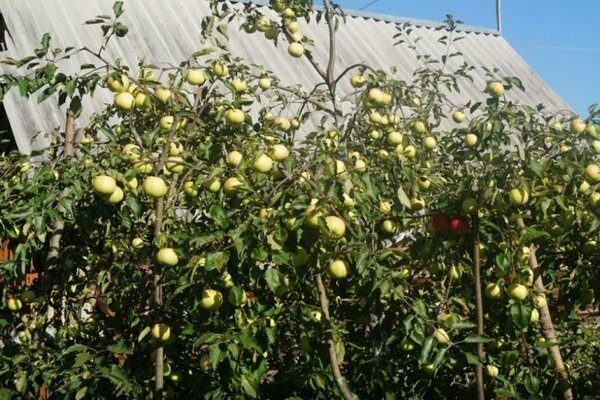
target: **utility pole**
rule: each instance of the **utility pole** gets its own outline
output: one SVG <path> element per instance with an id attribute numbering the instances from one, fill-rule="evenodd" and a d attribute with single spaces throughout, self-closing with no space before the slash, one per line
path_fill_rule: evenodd
<path id="1" fill-rule="evenodd" d="M 500 34 L 502 31 L 502 24 L 501 5 L 501 0 L 496 0 L 496 15 L 497 29 Z"/>

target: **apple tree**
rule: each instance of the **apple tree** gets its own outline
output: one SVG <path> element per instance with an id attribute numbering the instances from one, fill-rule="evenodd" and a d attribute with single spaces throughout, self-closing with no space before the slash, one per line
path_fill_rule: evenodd
<path id="1" fill-rule="evenodd" d="M 397 41 L 408 45 L 422 62 L 410 82 L 368 65 L 337 66 L 336 26 L 345 22 L 342 9 L 326 0 L 319 10 L 308 0 L 271 0 L 272 14 L 252 4 L 237 6 L 212 0 L 213 14 L 203 20 L 203 42 L 196 52 L 170 66 L 126 65 L 105 55 L 129 29 L 122 21 L 124 2 L 114 2 L 112 13 L 86 22 L 99 27 L 100 49 L 53 49 L 50 35 L 45 35 L 34 55 L 11 61 L 15 72 L 0 77 L 1 94 L 13 89 L 42 101 L 55 95 L 65 115 L 64 131 L 51 134 L 51 145 L 30 155 L 4 154 L 0 166 L 0 236 L 8 245 L 1 262 L 2 306 L 0 313 L 0 398 L 321 398 L 508 398 L 589 397 L 599 392 L 595 359 L 600 355 L 598 324 L 592 317 L 600 280 L 598 242 L 600 191 L 598 112 L 593 106 L 587 119 L 510 102 L 508 92 L 525 89 L 519 79 L 487 70 L 486 102 L 451 103 L 452 95 L 471 78 L 472 66 L 448 68 L 456 53 L 437 59 L 421 52 L 410 26 L 398 26 Z M 322 81 L 309 91 L 285 85 L 265 67 L 247 64 L 226 49 L 227 25 L 236 20 L 245 32 L 282 44 L 292 58 L 306 57 Z M 329 29 L 329 56 L 325 61 L 313 58 L 311 32 L 302 32 L 299 20 L 323 22 Z M 82 120 L 82 99 L 109 90 L 115 101 Z M 61 63 L 83 51 L 95 59 L 74 74 L 63 73 Z M 449 48 L 461 35 L 451 18 L 440 30 L 440 44 Z M 340 81 L 350 81 L 354 91 L 344 98 L 339 92 Z"/>

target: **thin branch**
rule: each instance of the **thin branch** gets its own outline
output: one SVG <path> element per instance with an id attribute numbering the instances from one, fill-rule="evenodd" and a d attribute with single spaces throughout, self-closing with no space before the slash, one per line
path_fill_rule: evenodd
<path id="1" fill-rule="evenodd" d="M 164 347 L 161 345 L 155 349 L 155 388 L 153 396 L 154 400 L 162 399 L 164 383 Z M 160 265 L 154 260 L 152 264 L 153 269 L 154 297 L 154 302 L 156 306 L 155 312 L 158 316 L 162 307 L 163 302 L 162 291 L 162 281 Z M 155 216 L 154 237 L 161 235 L 163 224 L 164 198 L 160 198 L 155 200 Z"/>
<path id="2" fill-rule="evenodd" d="M 483 306 L 481 286 L 481 270 L 480 261 L 479 238 L 479 218 L 477 214 L 473 215 L 472 227 L 473 239 L 472 243 L 473 247 L 473 256 L 474 276 L 477 322 L 477 334 L 481 336 L 484 334 L 484 329 Z M 476 375 L 477 397 L 478 400 L 485 400 L 483 377 L 483 368 L 481 363 L 484 355 L 483 348 L 483 344 L 480 340 L 476 345 L 477 354 L 480 361 L 476 367 Z"/>

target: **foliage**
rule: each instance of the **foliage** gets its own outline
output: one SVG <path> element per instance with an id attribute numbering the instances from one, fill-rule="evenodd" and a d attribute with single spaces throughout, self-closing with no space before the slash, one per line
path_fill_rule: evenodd
<path id="1" fill-rule="evenodd" d="M 600 177 L 584 171 L 598 159 L 597 112 L 591 107 L 585 132 L 578 132 L 572 120 L 489 93 L 486 103 L 451 104 L 449 98 L 469 80 L 474 67 L 465 64 L 452 70 L 448 62 L 461 59 L 451 46 L 461 37 L 452 18 L 440 32 L 440 44 L 449 50 L 440 61 L 421 53 L 409 25 L 398 26 L 397 40 L 415 51 L 421 64 L 410 83 L 395 78 L 394 71 L 375 70 L 365 65 L 352 66 L 334 78 L 313 59 L 311 38 L 295 35 L 295 18 L 341 25 L 345 16 L 336 5 L 313 11 L 312 1 L 272 1 L 280 20 L 265 20 L 261 9 L 251 4 L 238 8 L 212 1 L 214 15 L 203 21 L 205 40 L 197 52 L 173 67 L 111 64 L 103 54 L 129 30 L 121 21 L 123 2 L 114 3 L 113 14 L 86 22 L 101 27 L 101 47 L 95 52 L 87 48 L 51 49 L 51 35 L 46 35 L 33 56 L 12 61 L 18 72 L 1 76 L 0 88 L 43 100 L 54 95 L 69 108 L 69 118 L 79 118 L 83 98 L 117 82 L 137 103 L 130 111 L 116 103 L 96 112 L 75 140 L 76 155 L 65 154 L 65 132 L 48 148 L 28 156 L 12 153 L 3 158 L 0 167 L 0 237 L 10 237 L 16 257 L 0 262 L 3 307 L 0 311 L 0 398 L 34 397 L 47 392 L 50 398 L 147 398 L 155 387 L 153 367 L 157 348 L 165 348 L 166 395 L 175 398 L 317 398 L 340 395 L 330 364 L 330 342 L 350 388 L 361 398 L 472 398 L 475 364 L 494 365 L 501 370 L 497 378 L 486 378 L 486 392 L 507 398 L 546 398 L 557 395 L 556 380 L 540 324 L 531 317 L 541 307 L 535 293 L 528 246 L 535 243 L 550 309 L 576 397 L 589 398 L 599 391 L 596 360 L 600 353 L 597 321 L 583 322 L 576 312 L 593 303 L 600 285 L 598 239 L 600 195 L 596 192 Z M 268 40 L 301 42 L 324 83 L 311 93 L 284 86 L 263 67 L 245 64 L 225 49 L 228 21 L 241 20 L 246 32 L 263 31 Z M 483 286 L 497 282 L 503 294 L 501 299 L 485 299 L 485 335 L 476 335 L 472 232 L 439 230 L 430 221 L 441 215 L 480 221 Z M 92 187 L 94 177 L 109 175 L 123 191 L 122 201 L 95 193 Z M 78 74 L 64 75 L 57 64 L 82 51 L 94 56 L 98 63 L 82 65 Z M 165 197 L 151 198 L 143 184 L 148 176 L 161 176 L 169 186 Z M 500 81 L 506 91 L 525 90 L 517 77 L 498 77 L 498 71 L 488 70 L 489 82 Z M 365 77 L 350 97 L 336 97 L 338 84 L 348 78 Z M 326 272 L 334 259 L 344 260 L 349 269 L 347 278 L 336 279 Z M 175 267 L 158 264 L 156 252 L 171 247 L 179 257 Z M 507 288 L 520 282 L 530 290 L 525 301 L 507 299 Z M 164 343 L 152 338 L 151 329 L 158 322 L 169 325 L 172 336 Z M 58 222 L 62 223 L 58 258 L 47 258 Z M 207 307 L 207 290 L 218 290 L 224 299 L 222 306 Z M 518 206 L 510 200 L 509 191 L 523 188 L 530 198 Z M 328 215 L 345 220 L 345 233 L 333 234 Z M 187 83 L 189 71 L 200 72 L 206 81 L 196 86 Z M 323 278 L 331 317 L 327 317 L 317 277 Z M 474 350 L 477 342 L 485 343 L 485 357 L 480 361 Z M 9 310 L 9 299 L 23 299 L 21 310 Z M 452 111 L 464 112 L 466 122 L 452 122 Z M 238 166 L 227 156 L 235 149 L 243 156 Z M 462 209 L 465 199 L 475 199 L 476 211 Z M 41 275 L 30 287 L 25 278 L 35 270 Z M 235 121 L 232 110 L 243 111 L 243 121 Z M 439 328 L 448 333 L 448 344 L 439 339 Z M 240 182 L 234 189 L 226 182 L 233 177 Z M 259 87 L 259 80 L 267 78 L 271 87 Z M 464 139 L 475 134 L 476 144 Z"/>

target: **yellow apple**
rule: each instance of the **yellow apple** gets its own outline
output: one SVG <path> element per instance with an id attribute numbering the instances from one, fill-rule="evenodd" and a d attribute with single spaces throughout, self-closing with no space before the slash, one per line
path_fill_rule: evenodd
<path id="1" fill-rule="evenodd" d="M 239 190 L 242 183 L 235 177 L 231 177 L 227 179 L 226 179 L 223 187 L 226 194 L 232 195 L 236 194 Z"/>
<path id="2" fill-rule="evenodd" d="M 105 175 L 100 175 L 93 178 L 92 185 L 94 192 L 100 195 L 109 195 L 113 193 L 116 189 L 116 183 L 115 179 L 109 176 Z"/>
<path id="3" fill-rule="evenodd" d="M 357 75 L 353 75 L 350 79 L 351 85 L 355 88 L 363 87 L 366 82 L 366 78 L 361 74 L 355 74 Z"/>
<path id="4" fill-rule="evenodd" d="M 271 22 L 269 18 L 263 15 L 262 15 L 255 21 L 256 28 L 258 31 L 263 33 L 268 31 L 271 27 Z"/>
<path id="5" fill-rule="evenodd" d="M 439 328 L 435 330 L 433 335 L 436 340 L 441 344 L 446 344 L 450 343 L 450 339 L 449 336 L 445 330 L 441 328 Z"/>
<path id="6" fill-rule="evenodd" d="M 428 136 L 424 138 L 422 143 L 426 150 L 432 150 L 436 148 L 437 146 L 437 142 L 435 138 L 431 136 Z"/>
<path id="7" fill-rule="evenodd" d="M 285 145 L 281 144 L 276 144 L 271 146 L 270 151 L 269 153 L 271 158 L 275 161 L 282 161 L 288 157 L 289 155 L 289 151 L 287 147 Z"/>
<path id="8" fill-rule="evenodd" d="M 268 90 L 271 86 L 271 79 L 266 77 L 262 77 L 264 78 L 260 78 L 258 82 L 259 87 L 263 90 Z"/>
<path id="9" fill-rule="evenodd" d="M 152 327 L 151 331 L 151 335 L 153 339 L 159 342 L 166 342 L 170 339 L 171 335 L 171 330 L 169 326 L 165 324 L 160 323 L 157 323 Z"/>
<path id="10" fill-rule="evenodd" d="M 570 125 L 570 130 L 572 133 L 579 134 L 584 132 L 586 128 L 586 124 L 579 118 L 576 118 L 571 120 Z"/>
<path id="11" fill-rule="evenodd" d="M 133 239 L 132 239 L 131 243 L 132 247 L 136 249 L 140 249 L 144 247 L 144 240 L 141 238 L 137 237 Z"/>
<path id="12" fill-rule="evenodd" d="M 141 157 L 141 149 L 137 145 L 129 143 L 130 144 L 127 144 L 123 147 L 122 152 L 128 160 L 132 161 L 136 161 L 140 159 Z"/>
<path id="13" fill-rule="evenodd" d="M 9 298 L 6 303 L 9 310 L 14 312 L 20 310 L 22 307 L 22 302 L 20 299 L 16 298 Z"/>
<path id="14" fill-rule="evenodd" d="M 543 294 L 538 294 L 534 296 L 534 304 L 536 308 L 542 308 L 547 306 L 547 300 L 545 295 Z"/>
<path id="15" fill-rule="evenodd" d="M 529 199 L 529 195 L 528 191 L 524 188 L 515 188 L 510 191 L 509 194 L 510 203 L 515 206 L 518 206 L 523 205 L 527 203 Z"/>
<path id="16" fill-rule="evenodd" d="M 501 289 L 501 288 L 498 284 L 494 283 L 490 283 L 486 285 L 485 290 L 485 294 L 488 298 L 492 299 L 496 299 L 500 298 L 502 294 Z"/>
<path id="17" fill-rule="evenodd" d="M 584 175 L 585 179 L 594 183 L 600 182 L 600 167 L 596 164 L 591 164 L 587 165 L 584 171 Z"/>
<path id="18" fill-rule="evenodd" d="M 303 56 L 304 52 L 304 47 L 301 43 L 297 42 L 293 42 L 289 44 L 288 48 L 288 52 L 292 57 L 296 57 L 297 58 Z"/>
<path id="19" fill-rule="evenodd" d="M 227 66 L 227 65 L 224 64 L 219 62 L 215 62 L 213 65 L 213 73 L 218 77 L 224 77 L 228 75 L 229 74 L 229 70 Z"/>
<path id="20" fill-rule="evenodd" d="M 198 194 L 198 190 L 193 181 L 188 181 L 184 183 L 183 188 L 184 192 L 190 196 L 192 197 L 196 197 Z"/>
<path id="21" fill-rule="evenodd" d="M 107 86 L 110 91 L 118 93 L 122 92 L 126 92 L 130 86 L 131 82 L 127 75 L 121 74 L 110 74 L 107 79 Z"/>
<path id="22" fill-rule="evenodd" d="M 290 20 L 285 22 L 285 26 L 288 31 L 292 34 L 295 34 L 299 32 L 300 30 L 300 24 L 296 21 Z"/>
<path id="23" fill-rule="evenodd" d="M 235 150 L 228 152 L 226 160 L 227 164 L 237 167 L 241 162 L 243 160 L 243 156 L 242 153 L 236 150 Z"/>
<path id="24" fill-rule="evenodd" d="M 410 200 L 411 202 L 411 210 L 414 211 L 418 211 L 422 210 L 425 206 L 425 201 L 421 199 L 417 198 L 414 198 Z"/>
<path id="25" fill-rule="evenodd" d="M 530 320 L 532 322 L 537 322 L 539 319 L 539 311 L 535 308 L 534 307 L 531 311 Z"/>
<path id="26" fill-rule="evenodd" d="M 168 89 L 163 87 L 159 87 L 155 90 L 154 94 L 157 99 L 163 103 L 167 103 L 172 97 L 172 92 Z"/>
<path id="27" fill-rule="evenodd" d="M 261 173 L 266 173 L 270 171 L 272 169 L 273 165 L 273 160 L 267 155 L 263 153 L 256 157 L 252 165 L 254 170 Z"/>
<path id="28" fill-rule="evenodd" d="M 505 90 L 503 85 L 501 82 L 497 81 L 493 81 L 489 83 L 487 87 L 487 92 L 488 90 L 489 94 L 495 97 L 499 97 L 503 95 Z"/>
<path id="29" fill-rule="evenodd" d="M 199 86 L 203 84 L 206 80 L 206 76 L 203 70 L 201 69 L 189 69 L 186 74 L 185 80 L 191 85 Z"/>
<path id="30" fill-rule="evenodd" d="M 242 93 L 246 91 L 247 89 L 247 85 L 245 81 L 241 79 L 237 78 L 236 78 L 232 80 L 232 85 L 235 91 L 239 93 Z"/>
<path id="31" fill-rule="evenodd" d="M 413 132 L 417 133 L 418 134 L 425 134 L 427 131 L 427 126 L 425 122 L 420 120 L 418 121 L 413 122 L 412 127 Z"/>
<path id="32" fill-rule="evenodd" d="M 454 122 L 458 123 L 462 123 L 465 119 L 465 114 L 461 111 L 456 111 L 452 114 L 452 118 Z"/>
<path id="33" fill-rule="evenodd" d="M 418 188 L 421 190 L 428 190 L 430 187 L 432 182 L 431 181 L 428 177 L 424 176 L 421 176 L 418 181 Z"/>
<path id="34" fill-rule="evenodd" d="M 377 88 L 372 88 L 367 92 L 367 97 L 368 101 L 372 103 L 379 104 L 383 103 L 385 95 L 383 91 Z M 378 112 L 379 116 L 380 116 L 379 121 L 381 120 L 381 116 Z"/>
<path id="35" fill-rule="evenodd" d="M 114 103 L 117 108 L 123 111 L 129 111 L 133 109 L 135 105 L 135 100 L 134 96 L 130 93 L 126 92 L 122 92 L 115 95 L 114 99 Z"/>
<path id="36" fill-rule="evenodd" d="M 487 377 L 493 378 L 497 377 L 499 373 L 499 370 L 497 366 L 491 365 L 486 365 L 485 369 Z"/>
<path id="37" fill-rule="evenodd" d="M 146 108 L 150 106 L 150 98 L 146 93 L 142 92 L 139 92 L 135 94 L 135 106 L 139 108 Z"/>
<path id="38" fill-rule="evenodd" d="M 528 295 L 528 291 L 525 285 L 515 283 L 511 285 L 508 289 L 508 294 L 511 298 L 515 300 L 520 301 L 524 300 L 527 296 Z"/>
<path id="39" fill-rule="evenodd" d="M 365 172 L 366 170 L 366 162 L 361 159 L 357 159 L 355 162 L 354 170 L 358 172 Z"/>
<path id="40" fill-rule="evenodd" d="M 109 195 L 105 195 L 105 199 L 108 203 L 113 204 L 117 204 L 122 201 L 124 197 L 124 193 L 122 189 L 120 187 L 116 186 L 114 191 Z"/>
<path id="41" fill-rule="evenodd" d="M 150 173 L 152 171 L 152 167 L 151 163 L 147 160 L 145 160 L 135 161 L 134 166 L 135 170 L 141 173 L 146 174 Z"/>
<path id="42" fill-rule="evenodd" d="M 397 230 L 396 224 L 393 221 L 389 220 L 384 220 L 381 225 L 381 228 L 384 233 L 389 234 L 394 234 Z"/>
<path id="43" fill-rule="evenodd" d="M 387 201 L 380 201 L 379 206 L 379 211 L 383 214 L 385 215 L 390 214 L 392 210 L 392 206 L 391 202 Z"/>
<path id="44" fill-rule="evenodd" d="M 336 279 L 340 279 L 346 277 L 348 273 L 348 267 L 345 261 L 341 260 L 338 259 L 331 262 L 328 267 L 328 272 L 330 276 Z"/>
<path id="45" fill-rule="evenodd" d="M 202 298 L 200 302 L 200 306 L 204 309 L 212 311 L 218 309 L 222 305 L 223 301 L 223 297 L 220 291 L 212 289 L 205 289 L 202 293 Z"/>
<path id="46" fill-rule="evenodd" d="M 166 167 L 169 172 L 174 173 L 180 174 L 184 171 L 183 158 L 178 156 L 172 156 L 167 158 L 167 160 L 165 164 Z"/>
<path id="47" fill-rule="evenodd" d="M 284 131 L 285 131 L 289 130 L 291 126 L 290 122 L 287 118 L 279 116 L 273 120 L 273 124 L 280 129 Z"/>
<path id="48" fill-rule="evenodd" d="M 227 110 L 225 114 L 225 118 L 228 123 L 232 125 L 239 125 L 245 122 L 245 114 L 242 110 L 234 108 L 231 109 Z"/>
<path id="49" fill-rule="evenodd" d="M 403 141 L 403 135 L 397 131 L 393 131 L 388 133 L 387 137 L 387 141 L 390 145 L 394 145 L 401 144 Z"/>
<path id="50" fill-rule="evenodd" d="M 162 178 L 154 176 L 150 176 L 144 179 L 143 185 L 143 189 L 145 193 L 149 196 L 154 198 L 158 198 L 162 197 L 166 195 L 168 191 L 168 187 L 166 183 Z"/>
<path id="51" fill-rule="evenodd" d="M 416 147 L 412 145 L 409 145 L 405 147 L 403 151 L 403 154 L 406 158 L 411 159 L 415 157 L 416 155 Z"/>
<path id="52" fill-rule="evenodd" d="M 156 257 L 157 262 L 161 265 L 166 266 L 176 266 L 179 260 L 177 255 L 173 248 L 162 248 L 157 252 Z"/>
<path id="53" fill-rule="evenodd" d="M 346 227 L 345 221 L 341 218 L 336 216 L 327 216 L 325 219 L 327 228 L 328 228 L 330 236 L 334 238 L 339 238 L 343 237 L 345 233 Z"/>
<path id="54" fill-rule="evenodd" d="M 472 133 L 469 133 L 465 135 L 464 140 L 465 146 L 471 148 L 476 146 L 478 142 L 478 137 L 477 135 Z"/>

